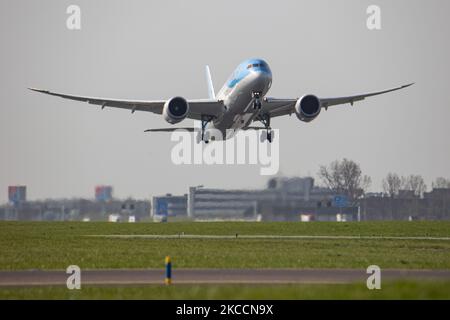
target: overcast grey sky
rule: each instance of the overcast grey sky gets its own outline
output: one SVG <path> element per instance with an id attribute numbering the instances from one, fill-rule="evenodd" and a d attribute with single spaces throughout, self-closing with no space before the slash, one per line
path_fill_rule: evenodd
<path id="1" fill-rule="evenodd" d="M 381 190 L 381 180 L 390 171 L 402 174 L 423 174 L 428 185 L 438 176 L 450 176 L 450 146 L 448 141 L 450 112 L 449 21 L 450 1 L 393 0 L 223 1 L 192 0 L 180 1 L 45 0 L 41 1 L 1 0 L 0 5 L 0 146 L 1 154 L 0 177 L 0 203 L 7 201 L 7 185 L 26 184 L 30 199 L 57 197 L 93 197 L 95 184 L 112 184 L 118 197 L 147 197 L 168 192 L 186 194 L 189 185 L 230 188 L 261 188 L 268 178 L 260 175 L 258 166 L 176 166 L 171 163 L 170 152 L 174 144 L 168 134 L 143 134 L 144 129 L 169 126 L 162 118 L 155 114 L 107 109 L 28 92 L 25 87 L 33 86 L 77 94 L 134 99 L 157 99 L 180 95 L 189 98 L 207 97 L 203 65 L 210 64 L 216 91 L 220 88 L 233 69 L 244 59 L 258 57 L 266 59 L 273 71 L 273 84 L 269 96 L 296 97 L 308 93 L 324 96 L 338 96 L 377 90 L 416 81 L 414 88 L 366 100 L 353 108 L 345 106 L 324 112 L 310 124 L 301 123 L 296 116 L 273 119 L 273 128 L 280 128 L 280 173 L 288 176 L 316 174 L 320 165 L 345 157 L 355 160 L 373 180 L 372 190 Z M 366 8 L 371 4 L 380 5 L 382 12 L 382 31 L 369 31 L 366 27 Z M 70 32 L 66 27 L 66 8 L 71 4 L 80 5 L 82 13 L 82 30 Z"/>

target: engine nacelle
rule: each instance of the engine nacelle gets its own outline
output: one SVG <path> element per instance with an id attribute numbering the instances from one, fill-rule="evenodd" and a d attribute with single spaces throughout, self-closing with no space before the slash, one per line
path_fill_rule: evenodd
<path id="1" fill-rule="evenodd" d="M 174 97 L 165 102 L 163 109 L 163 116 L 166 121 L 172 124 L 175 124 L 180 122 L 186 118 L 189 112 L 189 105 L 187 101 L 182 97 Z"/>
<path id="2" fill-rule="evenodd" d="M 319 98 L 313 95 L 306 95 L 297 100 L 295 107 L 295 111 L 298 119 L 304 122 L 309 122 L 313 120 L 320 114 L 321 110 L 321 103 Z"/>

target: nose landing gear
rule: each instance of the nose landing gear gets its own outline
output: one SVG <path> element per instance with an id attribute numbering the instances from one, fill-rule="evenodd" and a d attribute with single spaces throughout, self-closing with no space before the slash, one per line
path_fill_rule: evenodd
<path id="1" fill-rule="evenodd" d="M 261 92 L 254 92 L 252 93 L 253 103 L 253 109 L 256 110 L 260 110 L 262 106 L 261 99 Z"/>

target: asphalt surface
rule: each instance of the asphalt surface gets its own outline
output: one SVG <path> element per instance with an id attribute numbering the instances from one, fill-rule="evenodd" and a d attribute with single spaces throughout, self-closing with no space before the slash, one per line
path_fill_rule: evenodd
<path id="1" fill-rule="evenodd" d="M 262 269 L 258 270 L 236 269 L 172 269 L 172 284 L 222 284 L 226 283 L 259 284 L 317 283 L 344 283 L 361 282 L 365 283 L 369 275 L 365 270 L 351 269 Z M 123 270 L 81 270 L 81 285 L 131 285 L 154 284 L 163 284 L 165 276 L 164 270 L 154 269 L 141 270 L 137 269 Z M 52 271 L 31 270 L 27 271 L 0 271 L 0 286 L 26 286 L 65 285 L 69 275 L 64 271 Z M 381 280 L 397 280 L 401 279 L 418 280 L 450 280 L 450 270 L 381 270 Z"/>

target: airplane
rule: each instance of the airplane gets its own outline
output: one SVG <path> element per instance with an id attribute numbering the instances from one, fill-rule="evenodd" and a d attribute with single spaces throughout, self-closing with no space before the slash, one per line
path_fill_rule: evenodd
<path id="1" fill-rule="evenodd" d="M 198 131 L 197 143 L 218 140 L 225 140 L 233 136 L 237 130 L 246 130 L 250 129 L 263 130 L 261 141 L 273 142 L 274 133 L 271 127 L 271 119 L 276 117 L 295 114 L 301 122 L 310 122 L 318 116 L 322 109 L 328 110 L 331 106 L 347 104 L 353 104 L 366 98 L 391 92 L 406 88 L 414 84 L 413 83 L 381 91 L 357 95 L 327 98 L 322 98 L 312 94 L 307 94 L 297 98 L 280 99 L 266 96 L 272 84 L 272 72 L 267 62 L 262 59 L 248 59 L 239 64 L 219 92 L 215 94 L 209 66 L 206 66 L 206 75 L 208 90 L 208 99 L 186 99 L 180 96 L 176 96 L 166 100 L 130 100 L 80 96 L 54 92 L 33 88 L 27 88 L 33 91 L 72 100 L 80 101 L 95 105 L 100 105 L 102 109 L 109 107 L 127 109 L 133 113 L 137 111 L 146 111 L 162 115 L 167 122 L 173 125 L 178 123 L 187 118 L 201 121 L 201 128 L 190 127 L 186 128 L 176 127 L 144 130 L 147 132 L 172 132 L 176 130 L 183 129 L 193 132 Z M 251 125 L 255 122 L 260 122 L 263 126 L 255 127 Z M 207 134 L 215 130 L 221 133 L 221 135 Z"/>

